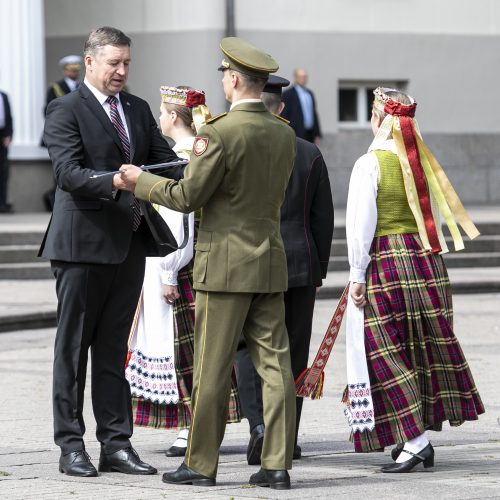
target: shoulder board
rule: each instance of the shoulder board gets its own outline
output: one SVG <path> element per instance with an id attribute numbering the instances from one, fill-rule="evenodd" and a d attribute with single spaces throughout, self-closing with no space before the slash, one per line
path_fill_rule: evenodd
<path id="1" fill-rule="evenodd" d="M 227 115 L 227 113 L 223 113 L 221 114 L 220 114 L 207 120 L 206 123 L 207 124 L 212 123 L 221 118 Z"/>
<path id="2" fill-rule="evenodd" d="M 56 82 L 51 85 L 53 89 L 56 96 L 57 97 L 61 97 L 65 95 L 65 93 L 58 82 Z"/>
<path id="3" fill-rule="evenodd" d="M 282 121 L 287 124 L 291 123 L 290 122 L 284 118 L 280 116 L 273 113 L 273 116 L 278 119 Z"/>

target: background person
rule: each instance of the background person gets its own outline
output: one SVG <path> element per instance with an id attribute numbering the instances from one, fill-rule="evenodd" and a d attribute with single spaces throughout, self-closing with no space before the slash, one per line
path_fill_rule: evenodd
<path id="1" fill-rule="evenodd" d="M 13 133 L 13 120 L 9 100 L 7 94 L 0 91 L 0 213 L 11 213 L 13 212 L 11 204 L 8 201 L 8 184 L 9 170 L 8 151 L 12 141 Z"/>
<path id="2" fill-rule="evenodd" d="M 56 82 L 51 83 L 47 91 L 45 113 L 46 115 L 47 107 L 50 102 L 56 98 L 61 97 L 77 89 L 80 82 L 80 74 L 83 62 L 82 57 L 77 55 L 67 55 L 59 60 L 58 64 L 62 71 L 63 78 Z"/>
<path id="3" fill-rule="evenodd" d="M 59 97 L 61 97 L 77 89 L 79 83 L 80 73 L 83 61 L 82 57 L 77 55 L 69 55 L 60 59 L 59 63 L 58 63 L 62 70 L 63 78 L 56 82 L 51 83 L 47 91 L 46 100 L 46 104 L 44 110 L 44 115 L 46 115 L 48 106 L 51 101 Z M 53 187 L 43 194 L 44 205 L 49 212 L 53 210 L 56 186 L 55 182 Z M 45 144 L 42 137 L 41 146 L 45 146 Z"/>
<path id="4" fill-rule="evenodd" d="M 294 83 L 291 87 L 283 92 L 283 101 L 285 105 L 282 116 L 290 122 L 291 127 L 295 130 L 297 137 L 301 138 L 314 143 L 319 144 L 322 135 L 316 108 L 316 101 L 313 92 L 306 87 L 308 80 L 308 75 L 305 70 L 301 68 L 297 68 L 293 73 Z"/>

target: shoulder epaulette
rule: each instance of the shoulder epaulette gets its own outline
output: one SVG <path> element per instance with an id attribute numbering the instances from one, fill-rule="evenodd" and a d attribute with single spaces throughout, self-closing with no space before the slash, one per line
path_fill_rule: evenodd
<path id="1" fill-rule="evenodd" d="M 272 113 L 274 117 L 275 117 L 287 124 L 291 123 L 290 122 L 284 118 L 276 114 Z"/>
<path id="2" fill-rule="evenodd" d="M 227 113 L 223 113 L 221 114 L 220 114 L 207 120 L 206 123 L 207 124 L 212 123 L 221 118 L 227 115 Z"/>
<path id="3" fill-rule="evenodd" d="M 52 83 L 51 86 L 54 91 L 56 97 L 61 97 L 65 95 L 65 93 L 62 89 L 62 87 L 58 84 L 60 83 L 54 82 L 56 83 Z"/>

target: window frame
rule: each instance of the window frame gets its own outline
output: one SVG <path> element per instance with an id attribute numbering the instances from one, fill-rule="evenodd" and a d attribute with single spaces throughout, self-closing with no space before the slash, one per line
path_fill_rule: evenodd
<path id="1" fill-rule="evenodd" d="M 371 128 L 370 119 L 365 119 L 365 112 L 368 108 L 367 91 L 375 88 L 381 86 L 400 89 L 405 92 L 408 86 L 408 80 L 403 80 L 381 81 L 376 82 L 373 80 L 339 80 L 337 91 L 337 120 L 338 128 L 342 130 L 363 130 Z M 357 121 L 341 121 L 339 116 L 340 100 L 339 98 L 340 90 L 351 90 L 356 89 Z"/>

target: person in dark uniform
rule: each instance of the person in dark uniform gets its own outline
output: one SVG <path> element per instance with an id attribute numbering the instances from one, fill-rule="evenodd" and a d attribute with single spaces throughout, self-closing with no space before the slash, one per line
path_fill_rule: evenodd
<path id="1" fill-rule="evenodd" d="M 0 213 L 11 213 L 13 212 L 11 204 L 7 200 L 8 193 L 7 189 L 9 169 L 8 156 L 8 150 L 12 141 L 13 133 L 13 120 L 9 100 L 7 96 L 4 92 L 0 92 Z"/>
<path id="2" fill-rule="evenodd" d="M 290 88 L 283 92 L 283 100 L 285 107 L 282 116 L 289 121 L 291 126 L 295 131 L 297 136 L 315 144 L 319 144 L 322 135 L 318 116 L 316 108 L 316 102 L 315 97 L 312 91 L 306 87 L 308 79 L 308 76 L 305 70 L 301 68 L 297 68 L 294 72 L 294 83 Z"/>
<path id="3" fill-rule="evenodd" d="M 148 104 L 144 100 L 121 91 L 127 80 L 130 60 L 130 39 L 122 32 L 112 27 L 103 27 L 91 32 L 84 46 L 86 78 L 76 91 L 51 101 L 47 109 L 44 136 L 53 165 L 57 186 L 54 210 L 38 255 L 50 260 L 56 283 L 58 303 L 58 322 L 54 353 L 53 388 L 54 438 L 61 451 L 59 471 L 72 476 L 97 476 L 97 472 L 85 450 L 83 409 L 88 351 L 92 351 L 92 404 L 97 426 L 96 435 L 101 444 L 99 472 L 116 471 L 131 474 L 156 474 L 156 469 L 142 461 L 131 445 L 132 417 L 130 388 L 125 376 L 125 362 L 128 350 L 127 341 L 143 282 L 146 255 L 158 255 L 158 249 L 143 215 L 151 208 L 147 203 L 139 204 L 131 193 L 119 191 L 116 182 L 121 175 L 100 175 L 131 161 L 141 164 L 158 163 L 179 160 L 161 136 Z M 182 171 L 170 173 L 175 178 L 182 176 Z"/>
<path id="4" fill-rule="evenodd" d="M 47 91 L 46 100 L 46 104 L 44 110 L 44 116 L 47 112 L 47 108 L 51 101 L 59 97 L 61 97 L 77 89 L 79 83 L 80 73 L 83 61 L 81 56 L 75 55 L 69 55 L 60 59 L 58 64 L 61 68 L 63 74 L 63 78 L 56 82 L 51 83 Z M 47 211 L 51 212 L 53 208 L 56 188 L 55 181 L 54 186 L 43 194 L 43 200 Z M 42 137 L 41 144 L 42 148 L 46 146 Z"/>
<path id="5" fill-rule="evenodd" d="M 164 474 L 163 481 L 168 483 L 212 486 L 216 483 L 219 449 L 225 431 L 232 368 L 240 335 L 244 333 L 253 362 L 263 381 L 263 413 L 267 430 L 262 449 L 262 469 L 250 477 L 250 484 L 289 490 L 295 426 L 295 395 L 285 323 L 283 292 L 287 287 L 286 259 L 279 227 L 281 207 L 295 158 L 296 142 L 294 133 L 284 120 L 268 112 L 260 98 L 269 74 L 278 70 L 278 65 L 271 56 L 242 39 L 230 37 L 222 40 L 221 49 L 225 56 L 220 68 L 223 73 L 222 82 L 226 98 L 232 105 L 228 113 L 208 121 L 195 140 L 190 164 L 186 169 L 184 178 L 177 182 L 147 173 L 132 165 L 122 165 L 124 187 L 133 191 L 137 197 L 183 212 L 190 212 L 202 207 L 193 274 L 193 285 L 196 290 L 194 371 L 192 399 L 192 421 L 184 463 L 174 472 Z"/>
<path id="6" fill-rule="evenodd" d="M 334 218 L 331 188 L 327 168 L 321 153 L 317 146 L 297 137 L 297 154 L 281 211 L 281 230 L 288 264 L 288 290 L 284 293 L 286 325 L 289 339 L 292 369 L 295 380 L 307 367 L 313 315 L 317 287 L 321 286 L 327 272 L 332 239 Z M 243 411 L 249 422 L 251 435 L 247 450 L 247 460 L 250 465 L 260 464 L 262 445 L 265 433 L 262 404 L 261 380 L 255 369 L 243 339 L 240 343 L 236 359 L 237 378 L 240 400 Z M 278 115 L 283 111 L 284 105 L 281 94 L 282 88 L 289 84 L 288 80 L 277 76 L 271 75 L 263 91 L 262 99 L 269 111 Z M 297 444 L 297 440 L 303 401 L 303 397 L 296 397 L 296 419 L 294 459 L 301 458 L 301 448 Z"/>
<path id="7" fill-rule="evenodd" d="M 56 98 L 61 97 L 75 90 L 79 84 L 80 73 L 83 61 L 81 56 L 76 55 L 69 55 L 62 58 L 58 63 L 61 68 L 63 74 L 63 78 L 56 82 L 51 83 L 47 91 L 45 113 L 46 115 L 47 108 L 50 102 Z"/>

